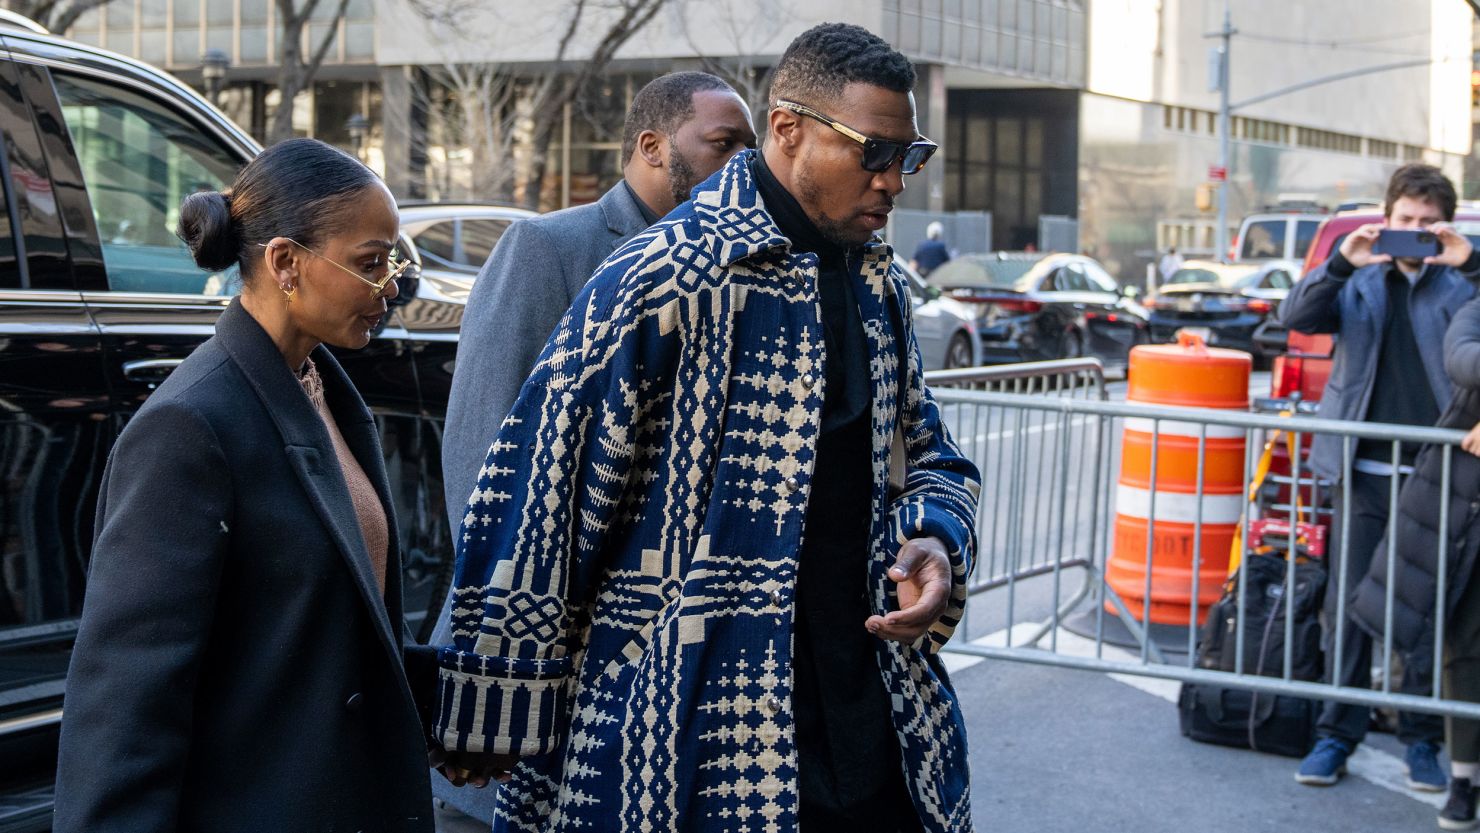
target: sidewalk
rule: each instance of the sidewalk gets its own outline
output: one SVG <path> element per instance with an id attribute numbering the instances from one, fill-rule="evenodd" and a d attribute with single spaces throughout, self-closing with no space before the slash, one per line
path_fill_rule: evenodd
<path id="1" fill-rule="evenodd" d="M 1175 705 L 1158 696 L 1101 674 L 1000 661 L 984 661 L 952 674 L 969 725 L 975 826 L 986 833 L 1251 833 L 1258 830 L 1309 833 L 1437 830 L 1435 802 L 1443 795 L 1394 792 L 1361 777 L 1349 776 L 1332 788 L 1303 787 L 1293 780 L 1298 760 L 1194 743 L 1180 736 Z M 1401 761 L 1402 749 L 1390 736 L 1373 735 L 1366 746 L 1389 753 L 1375 758 Z"/>

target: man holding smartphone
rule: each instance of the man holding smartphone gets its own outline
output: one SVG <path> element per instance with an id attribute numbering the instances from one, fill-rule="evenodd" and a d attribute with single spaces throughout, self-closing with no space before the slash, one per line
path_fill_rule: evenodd
<path id="1" fill-rule="evenodd" d="M 1319 416 L 1332 419 L 1432 426 L 1449 402 L 1452 389 L 1442 361 L 1445 331 L 1454 312 L 1475 294 L 1480 275 L 1480 254 L 1452 226 L 1457 200 L 1454 186 L 1437 167 L 1415 163 L 1401 166 L 1390 179 L 1385 201 L 1385 222 L 1364 225 L 1347 236 L 1335 254 L 1294 286 L 1279 312 L 1284 325 L 1299 332 L 1338 334 L 1331 377 L 1320 402 Z M 1337 600 L 1363 576 L 1388 525 L 1392 478 L 1409 475 L 1417 446 L 1403 446 L 1395 468 L 1390 442 L 1358 440 L 1348 469 L 1341 437 L 1316 435 L 1309 463 L 1314 473 L 1337 483 L 1350 477 L 1349 505 L 1343 488 L 1334 489 L 1333 560 L 1324 601 L 1323 620 L 1327 625 L 1327 678 L 1347 687 L 1367 688 L 1371 683 L 1372 638 L 1349 619 L 1336 627 Z M 1334 785 L 1346 771 L 1346 761 L 1366 735 L 1370 708 L 1328 701 L 1317 724 L 1318 741 L 1302 763 L 1295 780 L 1308 785 Z M 1436 759 L 1444 731 L 1441 718 L 1400 712 L 1397 736 L 1407 745 L 1408 787 L 1425 791 L 1444 791 L 1447 780 Z M 1433 657 L 1408 655 L 1399 691 L 1424 695 L 1431 691 Z M 1341 640 L 1341 667 L 1334 667 L 1336 637 Z M 1425 232 L 1433 236 L 1395 235 L 1392 231 Z M 1345 525 L 1349 542 L 1343 552 L 1340 534 Z M 1433 253 L 1418 257 L 1422 243 Z"/>

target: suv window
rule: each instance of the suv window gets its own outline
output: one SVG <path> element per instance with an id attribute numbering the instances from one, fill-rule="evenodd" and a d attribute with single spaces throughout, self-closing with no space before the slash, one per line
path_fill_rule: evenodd
<path id="1" fill-rule="evenodd" d="M 1283 219 L 1250 222 L 1240 243 L 1240 259 L 1278 258 L 1283 256 L 1287 221 Z"/>
<path id="2" fill-rule="evenodd" d="M 1291 257 L 1298 260 L 1303 260 L 1307 253 L 1316 235 L 1320 222 L 1315 220 L 1301 220 L 1296 223 L 1296 235 L 1294 247 Z"/>
<path id="3" fill-rule="evenodd" d="M 455 245 L 456 221 L 450 219 L 433 224 L 414 237 L 414 243 L 424 258 L 432 261 L 433 265 L 444 268 L 456 268 Z"/>
<path id="4" fill-rule="evenodd" d="M 1275 289 L 1288 289 L 1292 287 L 1292 281 L 1288 273 L 1283 270 L 1273 270 L 1266 278 L 1264 284 L 1264 288 Z"/>
<path id="5" fill-rule="evenodd" d="M 1097 264 L 1092 262 L 1082 263 L 1091 291 L 1114 293 L 1119 292 L 1119 285 L 1106 271 Z"/>
<path id="6" fill-rule="evenodd" d="M 1091 287 L 1082 267 L 1076 263 L 1070 263 L 1060 273 L 1063 281 L 1060 287 L 1061 291 L 1082 292 L 1091 291 Z"/>
<path id="7" fill-rule="evenodd" d="M 97 80 L 53 72 L 54 84 L 82 167 L 98 229 L 111 290 L 195 294 L 224 294 L 235 288 L 234 269 L 220 276 L 199 269 L 174 232 L 183 198 L 196 190 L 223 190 L 235 176 L 240 160 L 174 111 L 132 91 Z"/>
<path id="8" fill-rule="evenodd" d="M 9 216 L 7 209 L 7 217 L 0 225 L 0 275 L 6 276 L 0 279 L 0 286 L 9 287 L 18 286 L 20 272 L 12 227 L 12 223 L 15 218 Z M 9 205 L 8 185 L 4 177 L 0 177 L 0 205 Z M 0 144 L 0 153 L 4 153 L 4 147 Z"/>
<path id="9" fill-rule="evenodd" d="M 511 223 L 507 220 L 487 218 L 463 219 L 461 223 L 461 254 L 459 261 L 470 268 L 475 272 L 480 270 L 491 254 L 492 250 Z"/>

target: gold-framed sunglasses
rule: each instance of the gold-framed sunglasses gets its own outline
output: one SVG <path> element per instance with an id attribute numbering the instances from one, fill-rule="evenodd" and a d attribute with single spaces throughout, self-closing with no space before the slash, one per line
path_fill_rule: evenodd
<path id="1" fill-rule="evenodd" d="M 887 171 L 897 160 L 901 163 L 901 175 L 912 175 L 919 172 L 938 149 L 938 145 L 922 136 L 912 142 L 903 142 L 872 138 L 808 106 L 787 100 L 776 100 L 774 107 L 786 109 L 827 125 L 839 133 L 863 146 L 861 164 L 864 170 L 875 173 Z"/>
<path id="2" fill-rule="evenodd" d="M 378 272 L 382 267 L 386 270 L 384 275 L 373 280 L 340 263 L 321 254 L 291 238 L 283 238 L 306 252 L 339 268 L 372 288 L 371 298 L 375 298 L 384 294 L 388 285 L 408 270 L 415 267 L 415 263 L 402 255 L 395 248 L 388 253 L 382 266 L 376 268 Z M 264 248 L 269 248 L 271 244 L 258 244 Z"/>

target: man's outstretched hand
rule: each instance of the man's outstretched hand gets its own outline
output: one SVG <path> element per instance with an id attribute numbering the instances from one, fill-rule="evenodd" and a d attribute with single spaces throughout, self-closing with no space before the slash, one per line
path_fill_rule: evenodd
<path id="1" fill-rule="evenodd" d="M 915 643 L 943 615 L 948 605 L 951 589 L 951 567 L 945 544 L 936 537 L 913 538 L 902 546 L 894 564 L 888 571 L 889 578 L 896 582 L 900 609 L 881 616 L 873 615 L 865 621 L 865 628 L 875 636 L 908 644 Z"/>

